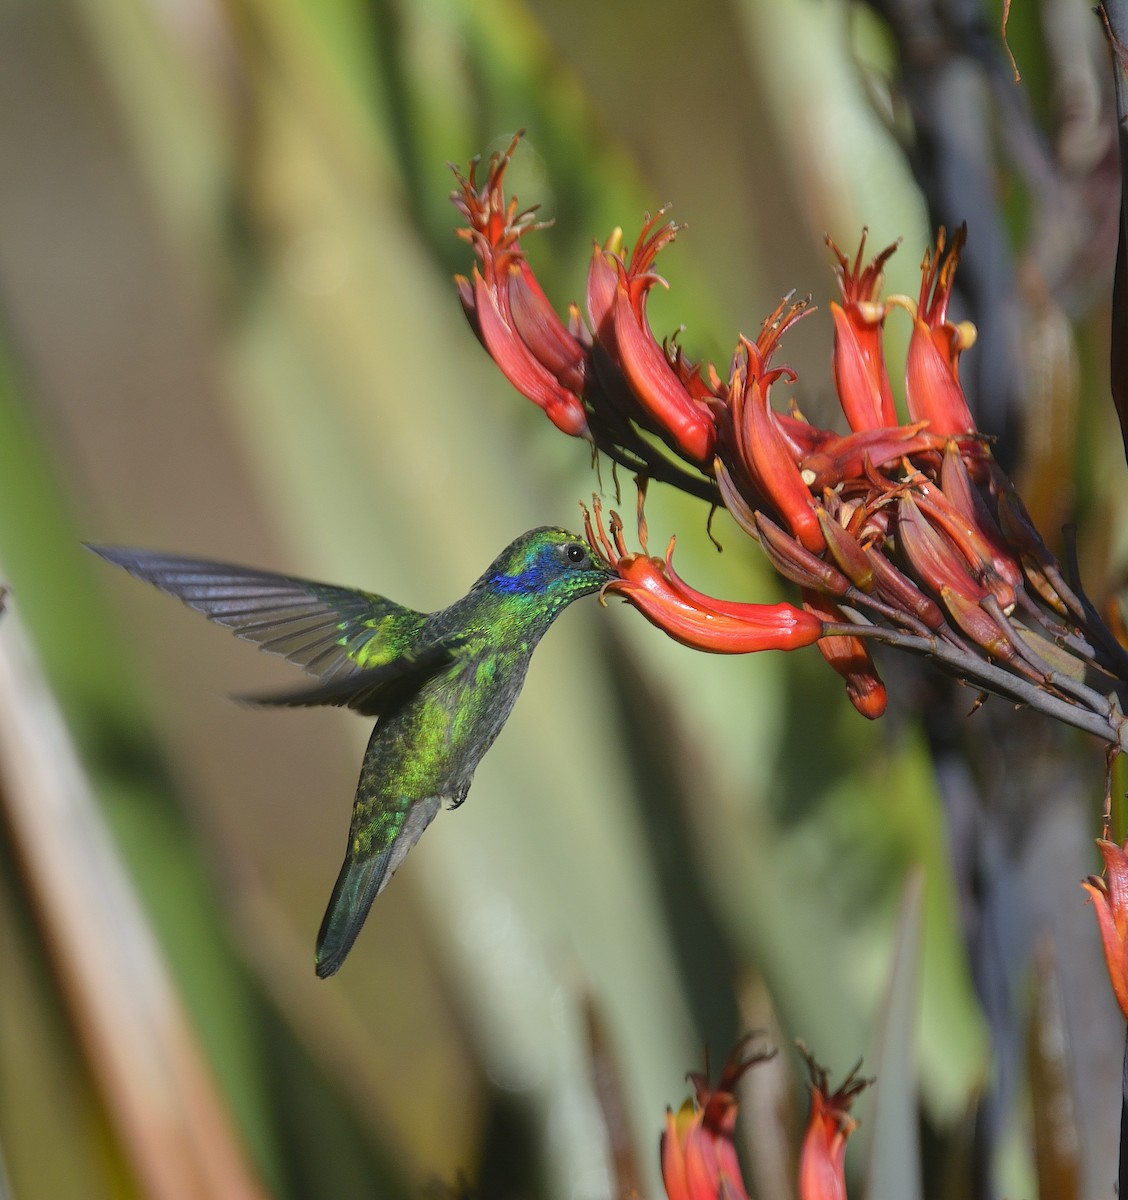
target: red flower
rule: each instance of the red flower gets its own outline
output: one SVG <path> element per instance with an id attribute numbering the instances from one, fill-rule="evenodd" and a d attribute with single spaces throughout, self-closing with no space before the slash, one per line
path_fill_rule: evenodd
<path id="1" fill-rule="evenodd" d="M 1128 1020 L 1128 840 L 1121 848 L 1103 838 L 1096 843 L 1103 857 L 1108 879 L 1092 875 L 1083 884 L 1092 898 L 1102 940 L 1108 972 L 1115 996 L 1124 1015 Z"/>
<path id="2" fill-rule="evenodd" d="M 727 601 L 705 595 L 686 584 L 672 567 L 673 538 L 669 544 L 665 560 L 627 551 L 618 514 L 611 513 L 611 539 L 603 529 L 599 504 L 596 498 L 594 523 L 585 508 L 585 528 L 589 542 L 621 576 L 604 585 L 600 593 L 618 592 L 655 625 L 684 646 L 719 654 L 742 654 L 768 649 L 793 649 L 813 643 L 823 635 L 823 620 L 788 603 L 762 604 Z"/>
<path id="3" fill-rule="evenodd" d="M 669 1200 L 748 1200 L 740 1170 L 734 1138 L 738 1104 L 734 1089 L 748 1067 L 771 1058 L 775 1051 L 762 1051 L 743 1059 L 742 1052 L 749 1039 L 745 1038 L 736 1048 L 724 1067 L 716 1088 L 710 1088 L 706 1075 L 694 1073 L 688 1076 L 695 1089 L 695 1097 L 686 1100 L 677 1113 L 667 1109 L 666 1128 L 661 1138 L 660 1153 L 663 1180 Z"/>
<path id="4" fill-rule="evenodd" d="M 474 268 L 471 277 L 455 276 L 458 293 L 469 322 L 507 379 L 523 394 L 540 406 L 559 429 L 575 437 L 588 435 L 588 417 L 582 401 L 588 351 L 578 337 L 561 322 L 525 260 L 519 244 L 522 234 L 535 227 L 533 209 L 518 213 L 515 200 L 506 205 L 503 190 L 504 176 L 521 135 L 517 134 L 504 154 L 491 157 L 486 182 L 478 189 L 476 178 L 477 160 L 471 164 L 468 178 L 455 171 L 459 189 L 452 195 L 455 205 L 468 221 L 468 229 L 458 231 L 474 248 L 483 269 Z"/>
<path id="5" fill-rule="evenodd" d="M 966 321 L 957 325 L 947 321 L 947 311 L 960 252 L 966 239 L 966 226 L 962 226 L 955 235 L 948 253 L 944 257 L 945 231 L 941 227 L 934 250 L 926 253 L 922 266 L 922 283 L 919 302 L 914 311 L 911 301 L 900 301 L 914 315 L 914 325 L 906 366 L 906 401 L 911 420 L 928 422 L 932 433 L 957 436 L 976 433 L 976 426 L 966 402 L 958 374 L 958 356 L 975 342 L 975 327 Z"/>
<path id="6" fill-rule="evenodd" d="M 841 405 L 852 430 L 857 432 L 898 425 L 897 416 L 884 358 L 882 338 L 886 307 L 879 299 L 883 265 L 896 249 L 896 243 L 888 247 L 863 269 L 861 265 L 867 236 L 864 230 L 853 267 L 829 237 L 826 242 L 840 262 L 837 272 L 845 306 L 830 303 L 835 331 L 833 366 L 836 387 Z"/>
<path id="7" fill-rule="evenodd" d="M 671 222 L 656 228 L 656 223 L 663 214 L 661 210 L 653 217 L 648 216 L 627 265 L 619 258 L 613 258 L 617 284 L 606 309 L 605 267 L 597 273 L 595 261 L 589 277 L 589 308 L 600 342 L 613 354 L 641 408 L 655 422 L 656 430 L 673 448 L 690 461 L 702 465 L 711 464 L 716 437 L 715 418 L 707 404 L 692 395 L 652 333 L 646 315 L 646 299 L 653 285 L 666 282 L 652 270 L 656 254 L 675 237 L 679 227 Z"/>
<path id="8" fill-rule="evenodd" d="M 799 467 L 799 459 L 817 451 L 829 435 L 798 418 L 776 413 L 770 402 L 771 386 L 780 379 L 794 380 L 791 368 L 770 366 L 783 334 L 811 311 L 806 300 L 791 305 L 786 298 L 765 320 L 755 342 L 741 336 L 726 387 L 723 391 L 733 463 L 722 462 L 733 479 L 747 478 L 762 497 L 770 501 L 790 529 L 806 548 L 818 554 L 825 547 L 807 482 Z"/>
<path id="9" fill-rule="evenodd" d="M 830 1094 L 827 1073 L 800 1047 L 806 1058 L 810 1075 L 809 1086 L 811 1103 L 806 1131 L 800 1155 L 799 1174 L 799 1200 L 846 1200 L 844 1165 L 847 1139 L 858 1124 L 848 1113 L 852 1103 L 870 1081 L 856 1078 L 860 1062 L 835 1092 Z"/>

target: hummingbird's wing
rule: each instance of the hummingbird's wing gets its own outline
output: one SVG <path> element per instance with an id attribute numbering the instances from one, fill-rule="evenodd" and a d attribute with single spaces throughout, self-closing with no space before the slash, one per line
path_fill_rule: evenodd
<path id="1" fill-rule="evenodd" d="M 428 797 L 410 804 L 396 835 L 381 849 L 357 854 L 351 846 L 336 882 L 318 934 L 316 953 L 316 973 L 321 979 L 336 974 L 353 944 L 375 899 L 438 812 L 441 802 L 439 797 Z"/>
<path id="2" fill-rule="evenodd" d="M 279 654 L 325 682 L 372 667 L 393 663 L 407 652 L 426 620 L 426 615 L 395 603 L 379 595 L 234 565 L 131 548 L 89 545 L 95 553 L 163 591 L 272 654 Z"/>
<path id="3" fill-rule="evenodd" d="M 346 706 L 363 715 L 378 717 L 383 716 L 419 690 L 426 679 L 454 662 L 468 639 L 460 635 L 451 635 L 419 650 L 409 650 L 393 661 L 335 677 L 326 682 L 273 694 L 237 696 L 239 701 L 261 706 L 298 707 L 329 705 L 341 707 Z"/>

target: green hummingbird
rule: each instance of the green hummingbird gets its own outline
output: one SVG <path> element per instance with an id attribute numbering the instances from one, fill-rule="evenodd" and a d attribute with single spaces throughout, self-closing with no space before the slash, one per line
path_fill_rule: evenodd
<path id="1" fill-rule="evenodd" d="M 317 678 L 315 685 L 267 697 L 245 697 L 255 703 L 281 706 L 342 705 L 377 720 L 365 754 L 353 808 L 346 855 L 317 937 L 316 973 L 323 978 L 338 972 L 378 895 L 446 800 L 453 809 L 465 801 L 476 767 L 504 725 L 520 692 L 534 648 L 561 611 L 577 598 L 595 592 L 614 575 L 583 538 L 559 528 L 543 526 L 513 540 L 463 596 L 445 609 L 426 614 L 400 605 L 380 595 L 232 565 L 129 548 L 90 546 L 93 551 L 272 653 L 283 656 Z"/>

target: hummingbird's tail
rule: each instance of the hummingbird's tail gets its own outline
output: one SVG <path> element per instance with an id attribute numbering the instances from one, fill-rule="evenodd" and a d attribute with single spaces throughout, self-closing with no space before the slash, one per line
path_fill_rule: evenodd
<path id="1" fill-rule="evenodd" d="M 318 934 L 315 963 L 317 976 L 325 979 L 338 971 L 356 939 L 375 899 L 439 810 L 440 798 L 428 797 L 412 805 L 397 836 L 385 848 L 364 854 L 354 854 L 351 847 L 336 882 Z"/>

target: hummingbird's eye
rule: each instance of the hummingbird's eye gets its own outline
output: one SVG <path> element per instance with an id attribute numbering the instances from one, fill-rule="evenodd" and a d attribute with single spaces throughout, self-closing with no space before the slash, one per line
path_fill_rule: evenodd
<path id="1" fill-rule="evenodd" d="M 568 560 L 574 564 L 579 564 L 585 561 L 587 554 L 585 548 L 580 545 L 572 542 L 565 547 L 565 554 Z"/>

